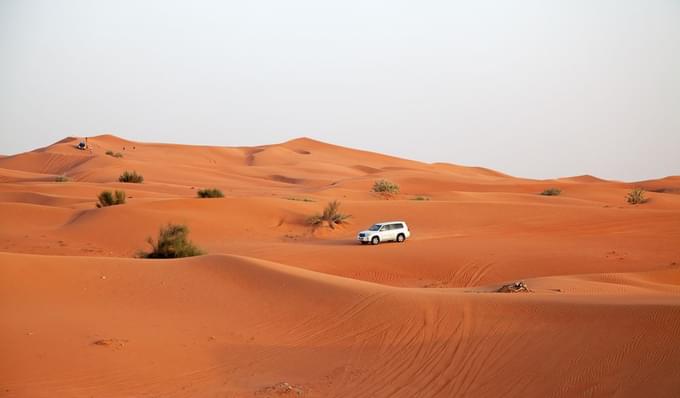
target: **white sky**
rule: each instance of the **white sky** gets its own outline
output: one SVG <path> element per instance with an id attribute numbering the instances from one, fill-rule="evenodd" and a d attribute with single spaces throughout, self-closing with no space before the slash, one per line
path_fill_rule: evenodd
<path id="1" fill-rule="evenodd" d="M 587 174 L 626 181 L 680 174 L 680 0 L 397 1 L 343 0 L 196 1 L 0 0 L 0 153 L 11 154 L 43 146 L 69 135 L 116 134 L 133 140 L 234 146 L 275 143 L 301 136 L 430 162 L 439 161 L 488 167 L 519 176 L 543 178 Z"/>

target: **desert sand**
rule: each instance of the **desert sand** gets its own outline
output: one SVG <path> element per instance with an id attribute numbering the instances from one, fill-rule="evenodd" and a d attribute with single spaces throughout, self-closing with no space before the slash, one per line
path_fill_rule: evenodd
<path id="1" fill-rule="evenodd" d="M 423 163 L 300 138 L 280 144 L 251 147 L 214 147 L 134 142 L 107 134 L 89 138 L 90 150 L 76 150 L 79 139 L 71 137 L 28 153 L 0 157 L 0 397 L 491 397 L 501 396 L 680 397 L 680 175 L 630 184 L 584 176 L 547 180 L 522 179 L 479 167 Z M 156 260 L 135 258 L 138 251 L 148 249 L 145 240 L 169 221 L 188 225 L 191 239 L 209 254 L 191 258 Z M 405 242 L 362 247 L 355 240 L 355 233 L 377 221 L 405 219 L 413 236 Z M 352 215 L 347 224 L 313 229 L 304 220 L 334 198 L 342 202 L 342 211 Z M 96 196 L 104 190 L 123 189 L 129 197 L 124 205 L 96 208 Z M 388 200 L 370 191 L 374 182 L 383 178 L 400 184 L 401 193 Z M 649 202 L 630 206 L 623 197 L 634 187 L 646 188 Z M 496 293 L 499 286 L 521 280 L 532 290 L 527 293 Z M 125 170 L 135 170 L 145 176 L 142 184 L 119 183 L 118 176 Z M 225 192 L 225 198 L 198 199 L 196 190 L 215 187 Z M 539 196 L 549 186 L 562 189 L 560 196 Z M 105 155 L 106 150 L 123 153 L 122 159 Z M 54 182 L 62 174 L 70 181 Z"/>

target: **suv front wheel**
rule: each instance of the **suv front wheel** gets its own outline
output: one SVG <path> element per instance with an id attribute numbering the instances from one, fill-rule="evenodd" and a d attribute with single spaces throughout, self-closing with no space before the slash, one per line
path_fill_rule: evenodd
<path id="1" fill-rule="evenodd" d="M 378 236 L 374 236 L 371 240 L 371 244 L 374 245 L 375 245 L 379 244 L 380 240 Z"/>

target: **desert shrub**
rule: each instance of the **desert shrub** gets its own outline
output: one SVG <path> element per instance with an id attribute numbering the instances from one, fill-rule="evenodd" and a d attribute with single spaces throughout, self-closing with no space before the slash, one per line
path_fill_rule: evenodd
<path id="1" fill-rule="evenodd" d="M 60 175 L 55 178 L 55 182 L 68 182 L 69 180 L 69 178 L 65 175 Z"/>
<path id="2" fill-rule="evenodd" d="M 528 287 L 524 281 L 519 281 L 517 282 L 501 286 L 497 291 L 497 292 L 506 293 L 521 293 L 532 292 Z"/>
<path id="3" fill-rule="evenodd" d="M 307 218 L 306 223 L 315 226 L 321 225 L 320 224 L 323 222 L 322 215 L 317 213 Z"/>
<path id="4" fill-rule="evenodd" d="M 411 200 L 420 201 L 426 201 L 430 200 L 430 198 L 426 196 L 424 196 L 420 195 L 415 197 Z"/>
<path id="5" fill-rule="evenodd" d="M 124 191 L 120 191 L 116 190 L 114 193 L 115 201 L 116 199 L 116 204 L 124 204 L 126 200 L 126 196 Z"/>
<path id="6" fill-rule="evenodd" d="M 307 219 L 307 223 L 311 225 L 316 226 L 320 225 L 324 222 L 326 222 L 330 228 L 335 228 L 335 224 L 341 224 L 351 217 L 351 215 L 344 214 L 339 212 L 340 202 L 336 200 L 332 200 L 334 201 L 329 202 L 324 209 L 322 214 L 316 214 L 311 216 Z"/>
<path id="7" fill-rule="evenodd" d="M 170 223 L 165 226 L 161 227 L 156 242 L 150 237 L 146 240 L 152 246 L 152 251 L 139 253 L 141 257 L 150 258 L 175 258 L 195 256 L 203 254 L 203 251 L 194 245 L 187 237 L 189 230 L 187 226 L 180 224 L 172 224 Z"/>
<path id="8" fill-rule="evenodd" d="M 382 179 L 374 182 L 373 189 L 372 187 L 373 192 L 379 193 L 385 195 L 391 195 L 398 194 L 400 190 L 399 186 L 395 183 Z"/>
<path id="9" fill-rule="evenodd" d="M 122 158 L 123 156 L 123 154 L 119 152 L 115 152 L 115 153 L 111 150 L 107 150 L 105 154 L 116 158 Z"/>
<path id="10" fill-rule="evenodd" d="M 200 198 L 220 198 L 224 197 L 223 192 L 216 188 L 209 189 L 205 188 L 207 189 L 202 189 L 198 191 L 197 192 L 197 196 Z"/>
<path id="11" fill-rule="evenodd" d="M 629 204 L 641 204 L 646 202 L 647 200 L 645 197 L 645 190 L 641 188 L 636 188 L 632 190 L 627 194 L 626 199 Z"/>
<path id="12" fill-rule="evenodd" d="M 542 192 L 541 191 L 541 195 L 548 196 L 557 196 L 561 194 L 561 189 L 552 187 L 554 188 L 550 188 L 546 189 Z"/>
<path id="13" fill-rule="evenodd" d="M 120 182 L 131 183 L 142 183 L 144 179 L 142 175 L 137 173 L 136 171 L 130 172 L 126 170 L 123 174 L 120 175 L 119 180 Z"/>
<path id="14" fill-rule="evenodd" d="M 314 202 L 314 200 L 310 198 L 304 197 L 301 198 L 297 197 L 287 197 L 286 200 L 296 201 L 309 202 Z"/>
<path id="15" fill-rule="evenodd" d="M 96 205 L 98 208 L 116 205 L 124 204 L 126 199 L 125 191 L 120 191 L 116 190 L 113 194 L 111 191 L 102 191 L 98 196 L 98 202 Z"/>

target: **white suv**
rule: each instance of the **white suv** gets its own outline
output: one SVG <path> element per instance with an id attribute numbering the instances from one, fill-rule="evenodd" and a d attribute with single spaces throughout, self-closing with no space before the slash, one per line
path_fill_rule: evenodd
<path id="1" fill-rule="evenodd" d="M 410 237 L 410 232 L 407 225 L 404 221 L 392 221 L 388 222 L 383 222 L 375 224 L 367 229 L 358 233 L 357 240 L 364 244 L 370 243 L 377 246 L 380 242 L 391 241 L 402 242 L 406 240 L 406 238 Z"/>

